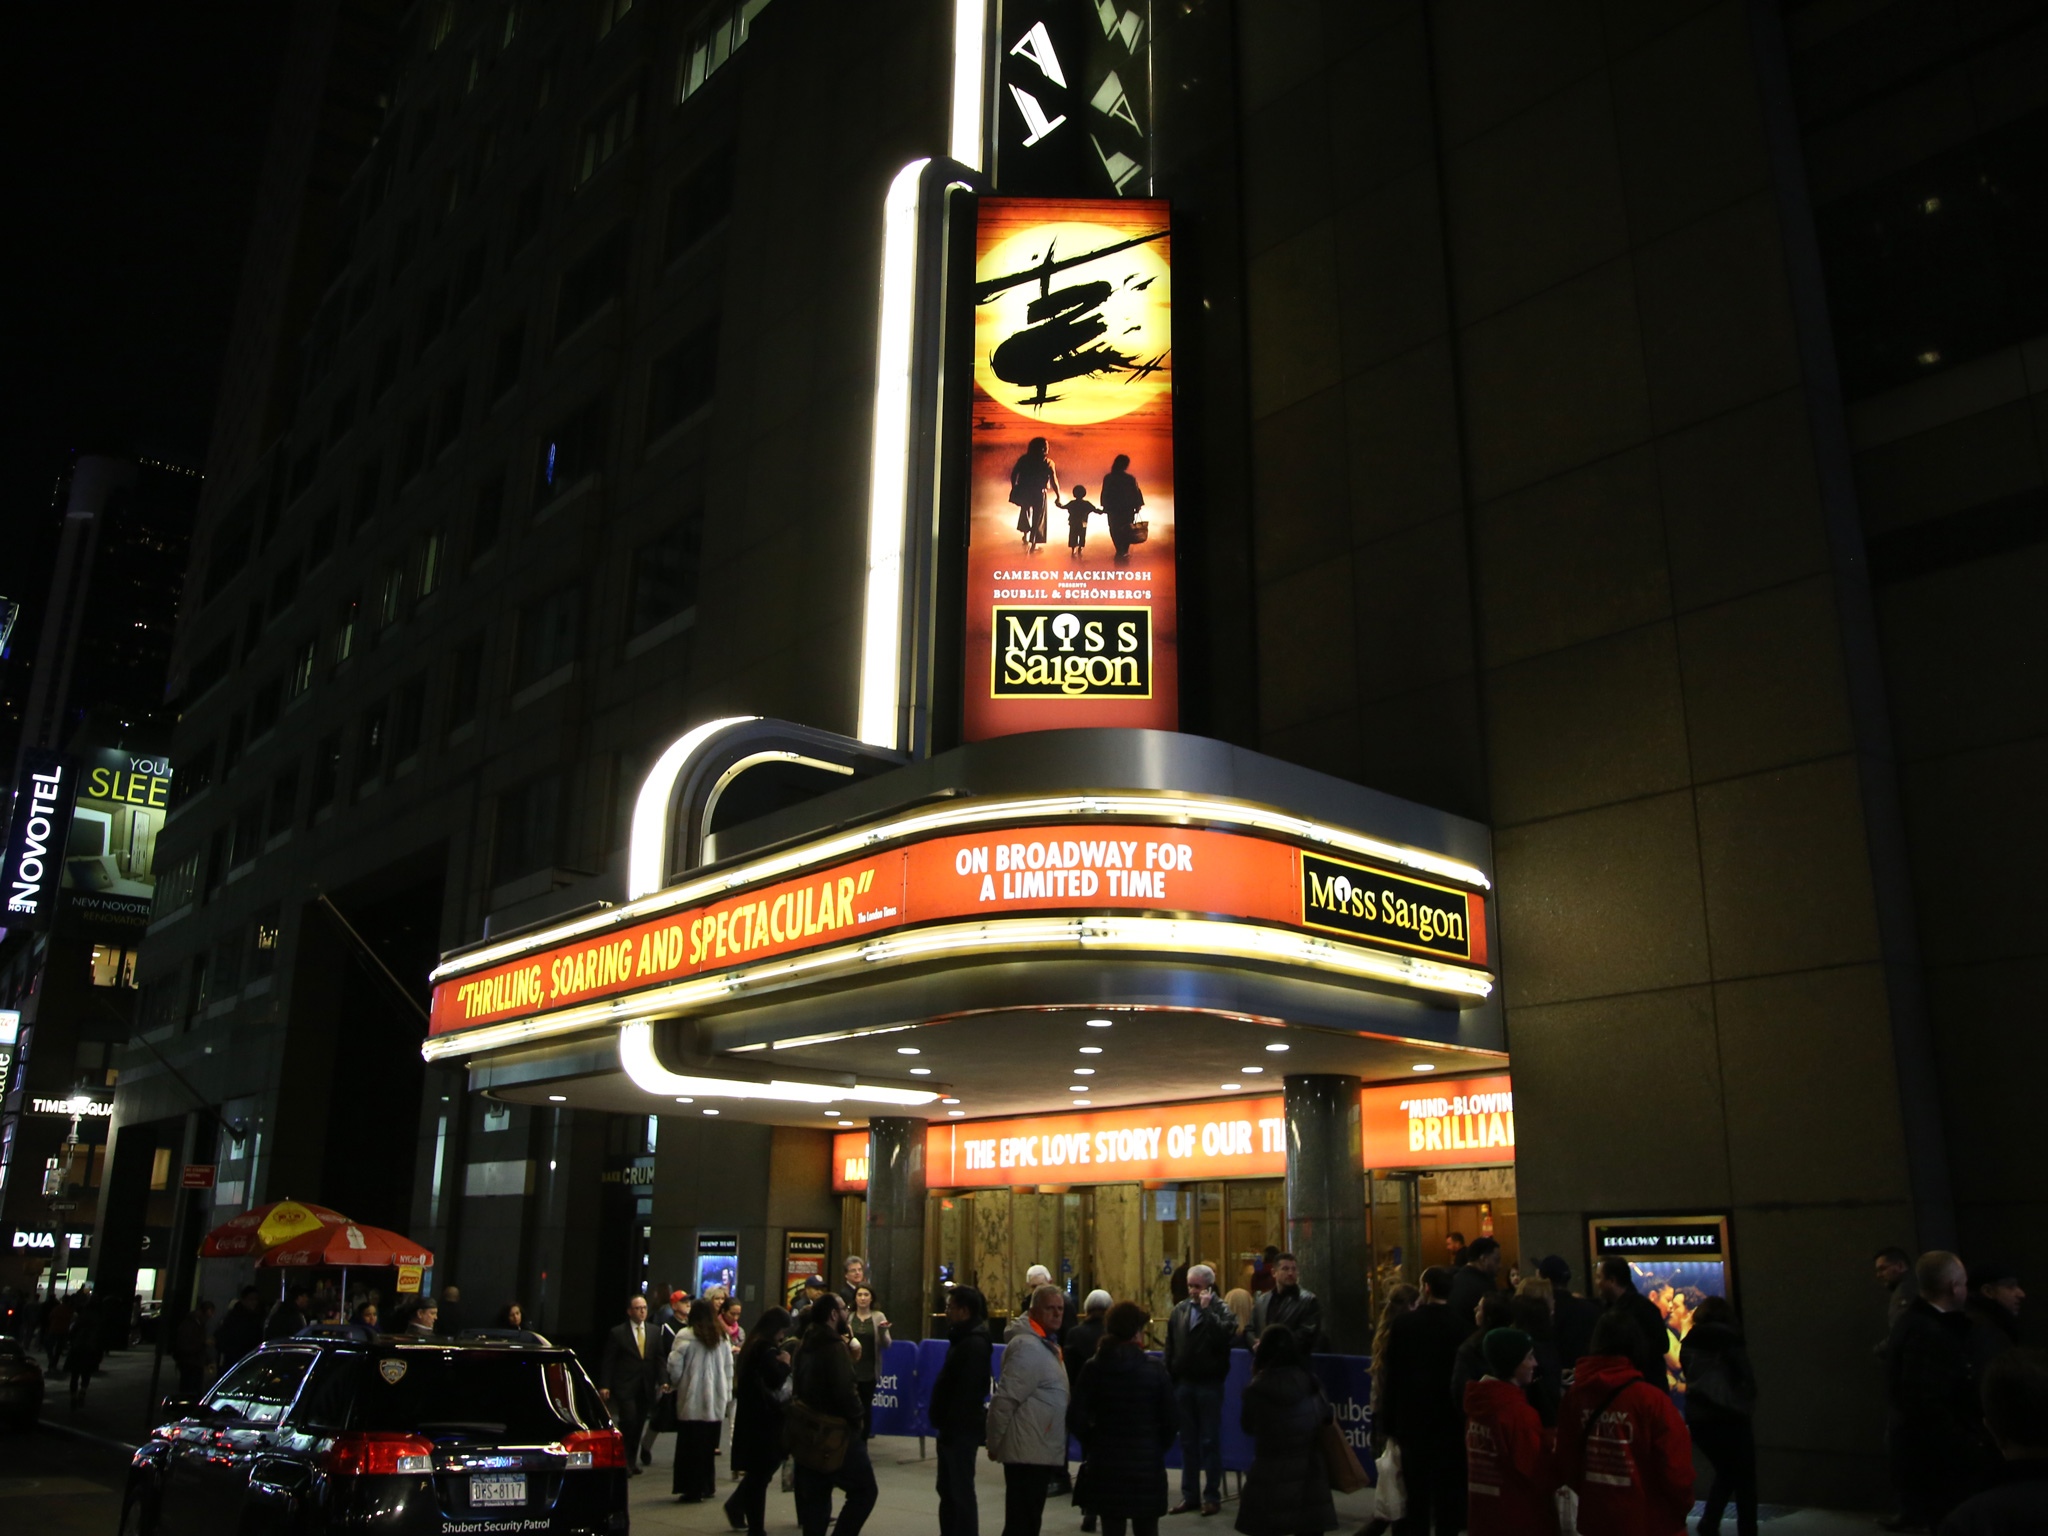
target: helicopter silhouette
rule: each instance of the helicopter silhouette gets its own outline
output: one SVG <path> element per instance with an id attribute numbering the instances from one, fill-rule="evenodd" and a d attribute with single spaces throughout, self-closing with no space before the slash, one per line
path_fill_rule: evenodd
<path id="1" fill-rule="evenodd" d="M 1036 408 L 1061 399 L 1049 389 L 1063 380 L 1124 371 L 1135 380 L 1149 376 L 1166 361 L 1164 351 L 1144 362 L 1100 341 L 1109 327 L 1100 310 L 1120 287 L 1137 292 L 1149 287 L 1155 279 L 1129 274 L 1119 284 L 1097 279 L 1054 289 L 1054 275 L 1165 237 L 1170 231 L 1160 230 L 1064 259 L 1055 257 L 1056 241 L 1049 241 L 1044 257 L 1027 268 L 976 283 L 975 302 L 979 306 L 1012 288 L 1036 281 L 1040 291 L 1026 306 L 1027 325 L 998 344 L 989 358 L 992 372 L 1007 383 L 1023 386 L 1032 391 L 1017 403 Z"/>

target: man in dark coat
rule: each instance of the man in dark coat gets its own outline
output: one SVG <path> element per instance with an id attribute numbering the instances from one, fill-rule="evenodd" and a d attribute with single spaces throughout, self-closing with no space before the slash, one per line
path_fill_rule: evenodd
<path id="1" fill-rule="evenodd" d="M 1552 1255 L 1539 1261 L 1538 1274 L 1551 1282 L 1553 1298 L 1553 1331 L 1556 1350 L 1563 1369 L 1568 1373 L 1576 1361 L 1587 1353 L 1598 1310 L 1590 1301 L 1573 1293 L 1570 1288 L 1572 1273 L 1569 1263 L 1562 1256 Z"/>
<path id="2" fill-rule="evenodd" d="M 265 1341 L 292 1336 L 302 1331 L 310 1321 L 311 1290 L 303 1283 L 292 1286 L 289 1297 L 272 1308 L 263 1326 L 263 1337 Z"/>
<path id="3" fill-rule="evenodd" d="M 1637 1290 L 1632 1272 L 1626 1260 L 1618 1258 L 1601 1260 L 1596 1279 L 1596 1289 L 1603 1303 L 1603 1310 L 1617 1312 L 1629 1319 L 1640 1339 L 1637 1351 L 1631 1358 L 1644 1380 L 1658 1386 L 1668 1386 L 1669 1372 L 1665 1362 L 1668 1329 L 1663 1315 L 1652 1301 Z"/>
<path id="4" fill-rule="evenodd" d="M 1299 1354 L 1305 1357 L 1322 1348 L 1321 1304 L 1314 1293 L 1301 1287 L 1298 1260 L 1291 1253 L 1279 1253 L 1272 1262 L 1273 1288 L 1256 1297 L 1250 1342 L 1255 1344 L 1269 1326 L 1285 1326 L 1294 1335 Z"/>
<path id="5" fill-rule="evenodd" d="M 1482 1236 L 1466 1246 L 1464 1262 L 1455 1271 L 1448 1303 L 1454 1315 L 1466 1327 L 1471 1327 L 1480 1299 L 1498 1289 L 1498 1275 L 1502 1260 L 1502 1251 L 1497 1240 L 1488 1236 Z"/>
<path id="6" fill-rule="evenodd" d="M 1424 1272 L 1421 1304 L 1394 1322 L 1386 1345 L 1380 1426 L 1400 1447 L 1408 1511 L 1396 1528 L 1404 1536 L 1456 1536 L 1463 1519 L 1465 1453 L 1462 1412 L 1451 1396 L 1451 1382 L 1459 1348 L 1472 1326 L 1470 1318 L 1458 1320 L 1448 1303 L 1454 1272 L 1435 1265 Z"/>
<path id="7" fill-rule="evenodd" d="M 214 1340 L 218 1370 L 224 1372 L 261 1343 L 265 1339 L 260 1289 L 252 1285 L 244 1288 L 238 1301 L 220 1321 L 215 1331 Z"/>
<path id="8" fill-rule="evenodd" d="M 977 1536 L 979 1522 L 974 1478 L 986 1431 L 986 1403 L 990 1388 L 992 1352 L 985 1299 L 975 1287 L 958 1286 L 948 1293 L 946 1308 L 949 1347 L 930 1398 L 929 1422 L 937 1443 L 937 1484 L 940 1536 Z"/>
<path id="9" fill-rule="evenodd" d="M 1892 1479 L 1904 1521 L 1936 1526 L 1976 1485 L 1993 1461 L 1982 1421 L 1973 1339 L 1975 1324 L 1966 1309 L 1968 1282 L 1963 1262 L 1951 1253 L 1936 1251 L 1923 1255 L 1914 1268 L 1918 1295 L 1894 1328 L 1886 1349 L 1889 1407 L 1887 1442 Z"/>
<path id="10" fill-rule="evenodd" d="M 628 1301 L 625 1320 L 607 1333 L 597 1381 L 601 1392 L 620 1428 L 628 1454 L 629 1474 L 638 1476 L 642 1465 L 633 1453 L 640 1445 L 645 1422 L 653 1407 L 664 1367 L 645 1297 L 636 1293 Z"/>
<path id="11" fill-rule="evenodd" d="M 838 1294 L 830 1294 L 812 1307 L 805 1323 L 792 1371 L 794 1400 L 817 1413 L 843 1419 L 857 1430 L 864 1408 L 854 1383 L 849 1341 L 844 1335 L 846 1306 Z M 795 1480 L 795 1507 L 803 1536 L 823 1536 L 832 1520 L 831 1495 L 835 1487 L 846 1493 L 834 1530 L 837 1536 L 857 1536 L 877 1500 L 877 1488 L 866 1440 L 857 1432 L 849 1436 L 843 1462 L 837 1472 L 822 1472 L 797 1461 Z"/>
<path id="12" fill-rule="evenodd" d="M 2048 1529 L 2048 1353 L 2019 1346 L 2004 1352 L 1985 1369 L 1981 1397 L 1984 1418 L 2003 1458 L 1983 1490 L 1958 1505 L 1939 1528 L 1941 1536 L 2034 1536 Z"/>
<path id="13" fill-rule="evenodd" d="M 202 1298 L 179 1323 L 174 1333 L 170 1352 L 179 1374 L 178 1397 L 184 1400 L 195 1400 L 202 1394 L 213 1375 L 207 1370 L 210 1341 L 207 1334 L 215 1309 L 212 1301 Z"/>
<path id="14" fill-rule="evenodd" d="M 1182 1450 L 1181 1499 L 1171 1513 L 1184 1513 L 1200 1507 L 1205 1514 L 1215 1514 L 1221 1507 L 1221 1421 L 1225 1382 L 1237 1331 L 1234 1317 L 1216 1294 L 1213 1268 L 1198 1263 L 1188 1270 L 1189 1299 L 1176 1305 L 1169 1316 L 1163 1363 L 1174 1384 Z"/>

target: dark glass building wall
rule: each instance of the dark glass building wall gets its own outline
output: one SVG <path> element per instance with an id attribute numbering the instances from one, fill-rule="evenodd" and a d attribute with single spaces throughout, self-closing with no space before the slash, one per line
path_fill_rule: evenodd
<path id="1" fill-rule="evenodd" d="M 2048 7 L 2036 3 L 1963 6 L 1896 0 L 1845 11 L 1818 5 L 1787 7 L 1789 65 L 1830 315 L 1897 757 L 1930 1025 L 1956 1205 L 1956 1240 L 1965 1258 L 2038 1275 L 2048 1268 L 2042 1193 L 2026 1168 L 2027 1084 L 2048 1068 L 2037 1034 L 2011 1026 L 2035 1007 L 2048 913 L 2031 869 L 2048 843 L 2048 822 L 2035 789 L 2048 762 L 2048 697 L 2041 684 L 2048 626 L 2039 596 L 2048 580 Z"/>

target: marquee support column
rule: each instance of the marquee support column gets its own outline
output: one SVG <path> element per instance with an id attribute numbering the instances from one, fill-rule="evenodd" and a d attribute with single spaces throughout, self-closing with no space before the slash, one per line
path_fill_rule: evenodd
<path id="1" fill-rule="evenodd" d="M 892 1324 L 892 1336 L 899 1339 L 924 1339 L 930 1311 L 924 1260 L 927 1178 L 925 1163 L 927 1120 L 909 1117 L 872 1117 L 869 1126 L 868 1179 L 866 1193 L 866 1258 L 870 1283 Z"/>
<path id="2" fill-rule="evenodd" d="M 1289 1247 L 1299 1261 L 1302 1285 L 1320 1298 L 1325 1351 L 1343 1354 L 1369 1354 L 1373 1329 L 1370 1305 L 1371 1254 L 1367 1236 L 1366 1186 L 1362 1164 L 1360 1078 L 1343 1075 L 1290 1074 L 1285 1078 L 1286 1186 Z"/>

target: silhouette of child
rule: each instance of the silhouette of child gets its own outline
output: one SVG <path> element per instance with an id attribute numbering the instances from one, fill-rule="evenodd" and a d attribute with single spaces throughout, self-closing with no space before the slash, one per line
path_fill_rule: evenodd
<path id="1" fill-rule="evenodd" d="M 1072 499 L 1064 502 L 1054 501 L 1068 514 L 1069 530 L 1068 548 L 1077 555 L 1084 550 L 1089 516 L 1097 514 L 1101 510 L 1086 500 L 1086 485 L 1075 484 Z"/>

